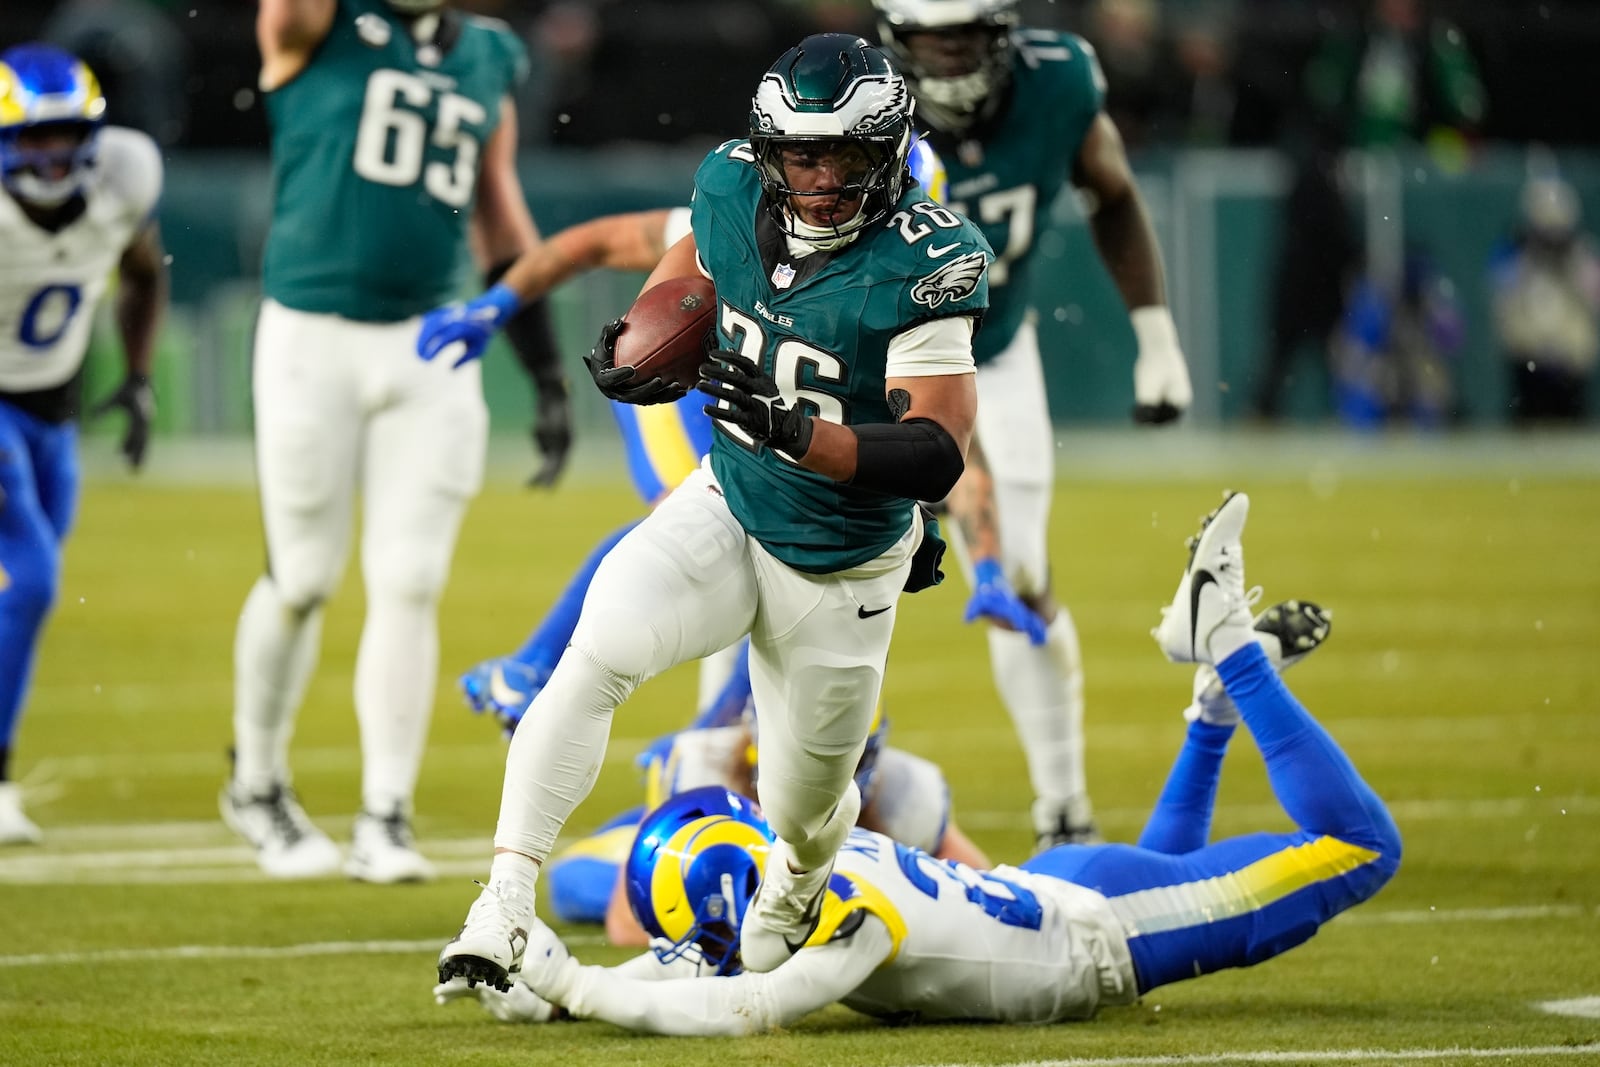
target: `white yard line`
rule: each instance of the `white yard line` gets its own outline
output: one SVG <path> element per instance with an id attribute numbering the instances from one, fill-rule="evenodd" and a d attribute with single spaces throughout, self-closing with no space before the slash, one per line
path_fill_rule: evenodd
<path id="1" fill-rule="evenodd" d="M 1593 1056 L 1600 1052 L 1600 1042 L 1580 1045 L 1515 1046 L 1504 1047 L 1425 1049 L 1339 1049 L 1230 1051 L 1217 1053 L 1096 1058 L 1091 1057 L 1009 1063 L 997 1067 L 1170 1067 L 1195 1067 L 1208 1064 L 1257 1063 L 1426 1061 L 1444 1059 L 1494 1059 L 1562 1056 Z M 968 1065 L 922 1065 L 926 1067 L 996 1067 L 972 1064 Z"/>

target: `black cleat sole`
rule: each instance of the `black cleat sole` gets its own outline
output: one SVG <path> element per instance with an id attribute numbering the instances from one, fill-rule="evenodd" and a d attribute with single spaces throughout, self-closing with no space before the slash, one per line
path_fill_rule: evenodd
<path id="1" fill-rule="evenodd" d="M 449 958 L 438 963 L 439 982 L 446 983 L 456 978 L 465 978 L 470 989 L 480 981 L 504 993 L 510 991 L 511 983 L 508 970 L 491 960 L 476 956 L 464 955 Z"/>

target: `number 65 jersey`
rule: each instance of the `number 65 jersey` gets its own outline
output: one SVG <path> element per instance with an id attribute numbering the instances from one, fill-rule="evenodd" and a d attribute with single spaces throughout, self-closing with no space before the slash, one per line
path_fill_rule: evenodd
<path id="1" fill-rule="evenodd" d="M 125 249 L 149 220 L 159 198 L 163 175 L 159 151 L 148 136 L 132 129 L 110 126 L 100 131 L 96 160 L 83 189 L 84 213 L 54 233 L 34 224 L 10 195 L 0 190 L 0 315 L 0 395 L 42 392 L 69 384 L 81 368 L 90 338 L 94 311 Z M 58 422 L 72 414 L 66 410 L 38 411 L 39 415 Z"/>
<path id="2" fill-rule="evenodd" d="M 1105 896 L 1081 886 L 1007 866 L 984 872 L 934 857 L 884 836 L 859 829 L 852 832 L 838 857 L 817 930 L 808 945 L 845 937 L 862 921 L 858 911 L 874 915 L 888 927 L 893 945 L 891 957 L 841 1000 L 849 1007 L 874 1016 L 1040 1022 L 1090 1018 L 1102 1005 L 1134 1002 L 1138 986 L 1125 938 Z"/>
<path id="3" fill-rule="evenodd" d="M 264 295 L 289 308 L 368 322 L 398 322 L 457 297 L 466 263 L 466 228 L 472 212 L 483 147 L 499 124 L 502 101 L 525 74 L 527 59 L 523 45 L 504 23 L 443 9 L 435 36 L 419 44 L 383 0 L 338 0 L 333 25 L 303 71 L 264 94 L 271 127 L 275 198 L 263 269 Z"/>

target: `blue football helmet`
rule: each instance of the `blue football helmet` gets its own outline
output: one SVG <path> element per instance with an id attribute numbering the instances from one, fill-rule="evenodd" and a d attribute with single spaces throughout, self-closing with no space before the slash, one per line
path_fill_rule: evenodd
<path id="1" fill-rule="evenodd" d="M 712 966 L 719 975 L 739 972 L 738 933 L 745 910 L 759 885 L 773 834 L 753 801 L 728 790 L 708 785 L 673 796 L 643 818 L 626 862 L 624 876 L 627 899 L 635 916 L 652 939 L 652 949 L 664 963 L 682 957 Z"/>
<path id="2" fill-rule="evenodd" d="M 86 64 L 64 51 L 42 44 L 23 44 L 0 53 L 0 183 L 18 199 L 46 208 L 62 204 L 80 191 L 95 160 L 99 132 L 105 121 L 106 103 L 97 80 Z"/>
<path id="3" fill-rule="evenodd" d="M 813 34 L 785 53 L 765 74 L 751 103 L 750 140 L 768 211 L 783 232 L 800 237 L 790 205 L 793 198 L 836 194 L 863 199 L 857 215 L 834 226 L 835 237 L 855 233 L 887 216 L 905 190 L 913 101 L 904 79 L 893 68 L 884 53 L 863 39 L 850 34 Z M 864 170 L 848 178 L 841 189 L 823 193 L 798 190 L 790 186 L 782 161 L 783 149 L 832 147 L 845 143 L 862 150 Z"/>
<path id="4" fill-rule="evenodd" d="M 925 137 L 919 134 L 913 137 L 908 157 L 908 167 L 913 178 L 918 182 L 929 197 L 942 204 L 948 201 L 948 173 L 943 161 Z"/>

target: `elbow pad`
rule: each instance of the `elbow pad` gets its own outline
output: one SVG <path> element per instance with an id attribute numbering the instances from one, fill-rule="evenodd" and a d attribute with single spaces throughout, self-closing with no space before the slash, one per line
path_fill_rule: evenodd
<path id="1" fill-rule="evenodd" d="M 964 458 L 954 438 L 938 422 L 923 418 L 914 418 L 903 422 L 891 424 L 868 424 L 851 428 L 857 437 L 856 470 L 848 485 L 919 501 L 940 501 L 949 493 L 964 470 Z"/>

